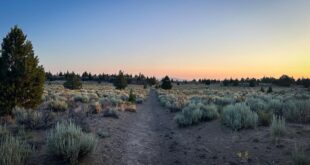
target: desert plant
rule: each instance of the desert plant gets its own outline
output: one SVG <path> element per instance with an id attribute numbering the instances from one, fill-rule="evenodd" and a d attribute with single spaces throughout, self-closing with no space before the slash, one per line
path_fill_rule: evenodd
<path id="1" fill-rule="evenodd" d="M 272 118 L 272 114 L 270 112 L 260 111 L 256 114 L 258 114 L 259 124 L 263 126 L 269 126 L 271 122 Z"/>
<path id="2" fill-rule="evenodd" d="M 163 89 L 168 90 L 172 88 L 172 84 L 170 78 L 167 76 L 166 76 L 160 81 L 162 82 L 161 87 Z"/>
<path id="3" fill-rule="evenodd" d="M 56 127 L 52 130 L 50 132 L 48 135 L 47 140 L 47 145 L 49 153 L 53 155 L 61 158 L 66 161 L 67 161 L 71 164 L 76 164 L 78 163 L 78 159 L 91 153 L 95 147 L 97 141 L 95 137 L 93 135 L 82 132 L 82 129 L 70 121 L 67 123 L 57 123 Z"/>
<path id="4" fill-rule="evenodd" d="M 218 110 L 216 106 L 213 104 L 205 106 L 201 106 L 202 116 L 201 115 L 201 120 L 208 120 L 206 121 L 217 119 L 219 116 Z"/>
<path id="5" fill-rule="evenodd" d="M 306 155 L 302 147 L 297 145 L 296 143 L 294 149 L 292 153 L 292 158 L 294 165 L 309 165 L 310 163 L 309 157 Z"/>
<path id="6" fill-rule="evenodd" d="M 89 109 L 91 113 L 93 113 L 98 114 L 101 110 L 101 106 L 99 102 L 92 102 L 91 104 L 90 102 Z"/>
<path id="7" fill-rule="evenodd" d="M 22 126 L 23 124 L 26 129 L 41 129 L 50 127 L 55 119 L 55 115 L 51 112 L 47 111 L 49 112 L 36 111 L 29 109 L 27 110 L 23 108 L 16 107 L 13 111 L 13 113 L 16 119 L 17 123 L 21 124 Z"/>
<path id="8" fill-rule="evenodd" d="M 34 108 L 39 105 L 42 101 L 42 96 L 44 88 L 45 74 L 43 66 L 39 66 L 39 61 L 38 57 L 34 53 L 32 43 L 28 40 L 27 40 L 26 36 L 20 28 L 15 25 L 3 40 L 0 59 L 0 101 L 0 115 L 10 115 L 14 107 L 19 106 L 27 108 Z"/>
<path id="9" fill-rule="evenodd" d="M 234 130 L 238 130 L 244 128 L 254 128 L 257 126 L 258 120 L 258 116 L 256 112 L 251 111 L 250 107 L 248 106 L 244 103 L 238 103 L 234 105 L 229 105 L 226 107 L 224 107 L 222 114 L 222 123 L 227 126 L 233 129 Z"/>
<path id="10" fill-rule="evenodd" d="M 205 105 L 201 103 L 190 102 L 187 106 L 183 108 L 181 112 L 174 117 L 176 118 L 174 118 L 178 125 L 182 127 L 191 125 L 196 124 L 202 121 L 207 121 L 215 119 L 219 116 L 217 109 L 215 105 Z"/>
<path id="11" fill-rule="evenodd" d="M 275 115 L 273 115 L 271 126 L 271 134 L 274 140 L 275 139 L 276 139 L 285 135 L 286 129 L 285 124 L 285 120 L 282 116 L 278 116 L 278 117 Z"/>
<path id="12" fill-rule="evenodd" d="M 25 164 L 25 162 L 26 158 L 30 155 L 31 151 L 31 148 L 26 144 L 22 141 L 17 138 L 13 137 L 12 135 L 8 135 L 3 138 L 0 144 L 0 164 L 3 165 L 21 165 Z"/>
<path id="13" fill-rule="evenodd" d="M 7 129 L 6 126 L 4 126 L 0 125 L 0 145 L 1 143 L 4 139 L 5 138 L 10 135 L 10 133 Z"/>
<path id="14" fill-rule="evenodd" d="M 125 76 L 124 75 L 123 71 L 119 71 L 119 73 L 116 77 L 116 80 L 115 78 L 113 85 L 114 83 L 115 88 L 121 90 L 126 88 L 127 86 L 127 80 Z"/>
<path id="15" fill-rule="evenodd" d="M 105 117 L 109 117 L 118 118 L 118 116 L 117 109 L 115 108 L 110 108 L 106 110 L 103 115 Z"/>
<path id="16" fill-rule="evenodd" d="M 77 102 L 88 103 L 90 99 L 89 98 L 88 96 L 82 95 L 77 95 L 75 96 L 74 97 L 74 101 Z"/>
<path id="17" fill-rule="evenodd" d="M 48 103 L 48 108 L 54 111 L 66 111 L 68 109 L 68 105 L 67 102 L 60 100 L 53 100 Z"/>

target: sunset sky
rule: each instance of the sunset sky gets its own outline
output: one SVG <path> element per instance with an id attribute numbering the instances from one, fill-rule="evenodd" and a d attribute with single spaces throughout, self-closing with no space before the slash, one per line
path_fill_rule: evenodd
<path id="1" fill-rule="evenodd" d="M 14 24 L 20 26 L 34 45 L 35 52 L 46 71 L 56 72 L 69 70 L 78 72 L 89 71 L 93 73 L 115 73 L 119 70 L 134 74 L 141 72 L 147 75 L 161 77 L 167 74 L 175 78 L 187 79 L 198 78 L 214 78 L 221 79 L 225 78 L 256 77 L 271 76 L 278 77 L 282 74 L 287 74 L 296 78 L 301 77 L 310 77 L 310 0 L 178 0 L 112 0 L 108 1 L 92 0 L 0 0 L 0 37 L 3 38 Z"/>

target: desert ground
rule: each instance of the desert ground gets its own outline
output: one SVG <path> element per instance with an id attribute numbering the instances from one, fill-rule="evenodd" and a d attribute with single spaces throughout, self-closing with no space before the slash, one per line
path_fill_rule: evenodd
<path id="1" fill-rule="evenodd" d="M 226 107 L 236 101 L 250 103 L 249 99 L 253 94 L 271 99 L 275 99 L 279 97 L 283 100 L 296 99 L 309 101 L 309 92 L 301 88 L 275 88 L 272 94 L 261 94 L 260 88 L 206 86 L 198 85 L 179 85 L 169 92 L 151 87 L 144 89 L 142 85 L 131 85 L 124 91 L 115 90 L 111 84 L 102 84 L 90 83 L 84 84 L 84 88 L 80 90 L 65 90 L 60 83 L 45 84 L 44 101 L 36 111 L 45 115 L 37 120 L 31 119 L 22 122 L 21 119 L 2 119 L 2 123 L 6 122 L 4 126 L 15 135 L 20 137 L 28 144 L 32 146 L 33 151 L 25 163 L 29 165 L 46 164 L 65 164 L 69 163 L 49 154 L 46 140 L 50 130 L 54 128 L 56 123 L 70 120 L 81 127 L 83 131 L 93 135 L 98 140 L 92 153 L 79 160 L 79 164 L 83 165 L 90 164 L 122 164 L 126 165 L 149 164 L 161 164 L 165 165 L 176 164 L 225 164 L 229 165 L 242 164 L 294 164 L 294 153 L 305 155 L 310 153 L 310 127 L 307 118 L 299 122 L 285 122 L 285 134 L 275 140 L 272 135 L 270 126 L 263 126 L 258 124 L 255 128 L 243 128 L 235 130 L 222 123 L 222 113 Z M 214 102 L 218 108 L 219 115 L 216 119 L 194 123 L 187 126 L 180 125 L 177 121 L 176 117 L 190 100 L 197 97 Z M 125 102 L 130 88 L 139 96 L 134 104 Z M 181 104 L 166 104 L 168 97 L 176 97 L 174 101 Z M 110 108 L 114 109 L 111 116 L 108 112 Z M 304 115 L 310 115 L 308 110 Z M 36 121 L 34 126 L 30 121 Z M 56 101 L 58 105 L 50 103 Z M 64 108 L 61 107 L 64 102 Z"/>

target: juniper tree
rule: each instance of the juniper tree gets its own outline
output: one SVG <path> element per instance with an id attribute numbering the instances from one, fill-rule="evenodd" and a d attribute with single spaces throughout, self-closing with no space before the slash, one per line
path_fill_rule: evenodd
<path id="1" fill-rule="evenodd" d="M 69 74 L 67 74 L 66 82 L 63 85 L 65 88 L 73 90 L 76 89 L 81 89 L 82 87 L 82 82 L 81 84 L 80 79 L 78 75 L 77 75 L 73 72 Z"/>
<path id="2" fill-rule="evenodd" d="M 118 75 L 117 75 L 115 80 L 114 81 L 114 85 L 116 88 L 117 89 L 121 90 L 126 88 L 127 86 L 127 79 L 125 77 L 123 72 L 121 71 L 120 70 Z"/>
<path id="3" fill-rule="evenodd" d="M 27 37 L 23 32 L 18 26 L 14 26 L 11 30 L 6 36 L 3 40 L 1 47 L 2 47 L 0 59 L 0 114 L 2 115 L 11 114 L 13 107 L 18 106 L 28 108 L 34 108 L 41 103 L 42 99 L 41 99 L 43 92 L 44 88 L 45 74 L 44 69 L 42 65 L 39 66 L 39 60 L 37 56 L 35 56 L 32 44 L 27 38 Z"/>
<path id="4" fill-rule="evenodd" d="M 165 76 L 162 80 L 161 88 L 167 90 L 171 89 L 172 88 L 172 84 L 170 78 L 167 76 Z"/>

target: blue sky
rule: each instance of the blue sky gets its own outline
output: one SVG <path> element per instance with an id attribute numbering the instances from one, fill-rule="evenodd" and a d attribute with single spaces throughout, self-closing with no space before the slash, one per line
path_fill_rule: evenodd
<path id="1" fill-rule="evenodd" d="M 217 78 L 251 76 L 255 77 L 268 76 L 278 76 L 284 72 L 295 77 L 310 76 L 306 70 L 310 70 L 310 1 L 302 0 L 293 1 L 283 0 L 212 0 L 208 1 L 170 0 L 148 1 L 142 0 L 110 1 L 88 0 L 33 0 L 29 1 L 15 0 L 0 0 L 0 36 L 4 37 L 12 26 L 17 24 L 22 28 L 34 45 L 35 51 L 47 71 L 49 70 L 53 72 L 71 70 L 81 72 L 85 70 L 97 73 L 115 73 L 121 69 L 131 73 L 145 73 L 149 75 L 161 76 L 168 74 L 174 77 L 187 78 L 208 77 Z"/>

